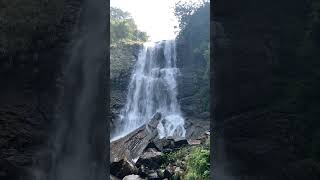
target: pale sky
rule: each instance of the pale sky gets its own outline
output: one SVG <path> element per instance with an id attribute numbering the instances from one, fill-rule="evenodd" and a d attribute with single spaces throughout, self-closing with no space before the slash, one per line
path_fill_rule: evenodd
<path id="1" fill-rule="evenodd" d="M 134 19 L 137 25 L 139 30 L 146 32 L 148 34 L 150 41 L 158 41 L 163 40 L 174 39 L 176 35 L 173 33 L 178 29 L 174 29 L 174 26 L 178 26 L 178 22 L 173 12 L 175 10 L 173 9 L 176 2 L 181 0 L 111 0 L 109 4 L 113 7 L 117 7 L 121 9 L 130 13 Z M 182 0 L 185 1 L 192 1 L 199 2 L 199 0 Z"/>

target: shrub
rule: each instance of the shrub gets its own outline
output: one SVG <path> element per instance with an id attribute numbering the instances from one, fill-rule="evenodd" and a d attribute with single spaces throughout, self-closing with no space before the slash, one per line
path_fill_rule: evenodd
<path id="1" fill-rule="evenodd" d="M 203 147 L 198 147 L 194 149 L 193 149 L 189 156 L 187 158 L 187 173 L 185 177 L 186 180 L 205 180 L 210 179 L 210 150 Z"/>

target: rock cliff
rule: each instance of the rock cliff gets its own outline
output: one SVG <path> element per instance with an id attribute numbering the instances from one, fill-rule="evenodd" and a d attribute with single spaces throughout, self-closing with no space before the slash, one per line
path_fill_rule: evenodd
<path id="1" fill-rule="evenodd" d="M 217 179 L 234 179 L 251 177 L 251 179 L 300 179 L 297 177 L 305 177 L 301 179 L 316 179 L 319 175 L 319 162 L 308 153 L 312 137 L 307 129 L 317 129 L 317 124 L 310 120 L 316 113 L 310 105 L 309 112 L 301 106 L 308 99 L 307 94 L 313 92 L 309 89 L 317 89 L 315 84 L 317 84 L 316 75 L 306 75 L 307 71 L 300 53 L 305 53 L 299 49 L 305 45 L 305 35 L 312 7 L 309 1 L 254 1 L 248 0 L 240 2 L 233 0 L 215 1 L 213 5 L 212 30 L 213 36 L 213 63 L 211 67 L 213 75 L 213 103 L 215 136 L 215 175 Z M 312 166 L 315 171 L 302 170 Z M 293 174 L 295 168 L 301 169 Z M 312 105 L 318 107 L 317 102 Z M 315 69 L 320 67 L 315 65 Z"/>
<path id="2" fill-rule="evenodd" d="M 120 112 L 120 111 L 125 104 L 126 103 L 126 99 L 128 88 L 129 83 L 133 67 L 137 59 L 142 44 L 138 43 L 122 43 L 120 44 L 112 45 L 110 49 L 110 79 L 111 83 L 110 94 L 110 99 L 111 121 L 111 134 L 113 133 L 112 129 L 113 129 L 115 121 Z"/>
<path id="3" fill-rule="evenodd" d="M 0 94 L 0 125 L 1 129 L 0 138 L 0 179 L 21 179 L 21 177 L 27 178 L 28 172 L 34 160 L 35 154 L 46 142 L 50 131 L 49 127 L 54 115 L 56 101 L 58 91 L 63 81 L 61 71 L 68 55 L 68 49 L 73 38 L 76 34 L 80 22 L 81 8 L 81 0 L 35 1 L 1 1 L 0 22 L 0 81 L 1 85 Z"/>

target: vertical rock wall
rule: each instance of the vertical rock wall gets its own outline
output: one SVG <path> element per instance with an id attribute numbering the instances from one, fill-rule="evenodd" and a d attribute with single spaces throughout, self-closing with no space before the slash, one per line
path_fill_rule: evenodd
<path id="1" fill-rule="evenodd" d="M 215 116 L 214 122 L 215 132 L 215 153 L 216 179 L 235 179 L 239 178 L 264 179 L 282 179 L 294 177 L 298 174 L 292 175 L 292 167 L 299 167 L 304 170 L 304 165 L 300 162 L 302 158 L 302 147 L 305 140 L 301 135 L 296 134 L 301 130 L 293 125 L 297 118 L 295 112 L 276 108 L 279 102 L 288 103 L 281 97 L 280 92 L 284 89 L 287 80 L 283 81 L 283 77 L 276 73 L 275 69 L 287 74 L 291 69 L 293 75 L 295 70 L 290 68 L 294 61 L 294 53 L 304 36 L 308 12 L 308 4 L 304 1 L 255 1 L 249 0 L 243 1 L 228 0 L 224 1 L 215 1 L 213 5 L 212 22 L 214 27 L 211 31 L 213 35 L 213 86 L 214 98 L 213 108 Z M 298 171 L 303 174 L 312 177 L 308 172 Z"/>
<path id="2" fill-rule="evenodd" d="M 33 2 L 29 1 L 27 5 L 23 2 L 7 1 L 0 2 L 1 8 L 0 57 L 0 132 L 0 179 L 18 179 L 22 177 L 26 178 L 33 161 L 35 161 L 35 155 L 46 142 L 50 131 L 49 127 L 54 115 L 58 89 L 61 88 L 62 77 L 61 70 L 62 65 L 66 62 L 67 52 L 69 45 L 77 31 L 79 24 L 82 4 L 80 0 L 59 0 L 46 3 L 45 1 Z"/>

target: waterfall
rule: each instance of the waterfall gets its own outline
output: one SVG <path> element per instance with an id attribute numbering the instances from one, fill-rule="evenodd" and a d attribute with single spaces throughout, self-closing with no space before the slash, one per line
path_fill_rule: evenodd
<path id="1" fill-rule="evenodd" d="M 63 87 L 60 92 L 60 97 L 57 106 L 56 116 L 53 123 L 53 132 L 49 140 L 49 161 L 45 164 L 35 164 L 35 174 L 34 180 L 99 180 L 106 179 L 105 173 L 106 169 L 105 163 L 106 129 L 106 103 L 105 99 L 106 95 L 104 89 L 106 88 L 104 82 L 106 82 L 106 62 L 105 51 L 106 43 L 104 38 L 105 30 L 104 2 L 102 0 L 98 1 L 94 1 L 86 0 L 83 5 L 82 20 L 82 27 L 71 45 L 71 48 L 66 51 L 70 56 L 67 57 L 68 62 L 64 67 L 63 76 L 64 80 Z M 43 166 L 47 167 L 44 173 L 39 173 Z"/>
<path id="2" fill-rule="evenodd" d="M 112 139 L 112 141 L 124 136 L 148 122 L 156 112 L 161 112 L 162 118 L 158 126 L 158 130 L 160 138 L 171 136 L 185 137 L 184 118 L 182 117 L 179 104 L 177 100 L 177 84 L 176 79 L 179 74 L 179 70 L 176 65 L 176 49 L 174 40 L 168 40 L 154 43 L 145 43 L 139 54 L 138 59 L 135 65 L 128 88 L 127 100 L 125 105 L 120 114 L 118 121 L 117 121 L 119 125 L 116 130 L 115 135 Z"/>

